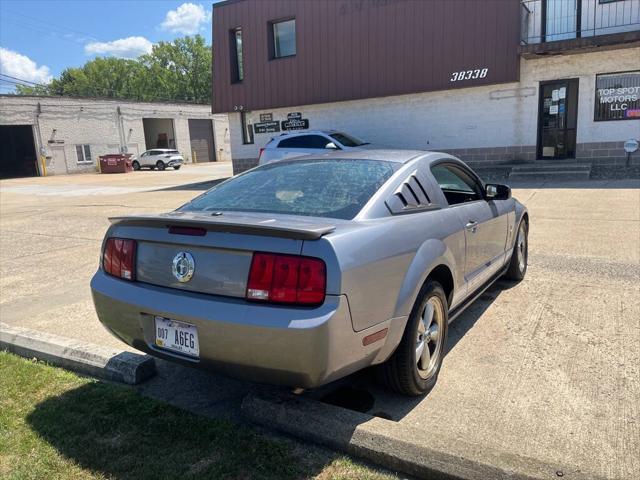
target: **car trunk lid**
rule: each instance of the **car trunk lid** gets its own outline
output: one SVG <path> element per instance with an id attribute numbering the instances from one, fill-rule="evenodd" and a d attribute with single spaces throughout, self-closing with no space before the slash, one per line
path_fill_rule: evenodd
<path id="1" fill-rule="evenodd" d="M 137 241 L 136 264 L 136 279 L 141 282 L 188 291 L 237 297 L 244 297 L 252 256 L 255 251 L 272 252 L 297 255 L 301 253 L 303 241 L 317 239 L 335 229 L 333 225 L 311 219 L 307 221 L 258 215 L 229 213 L 219 214 L 196 212 L 174 212 L 160 215 L 140 215 L 110 218 L 113 224 L 109 236 L 133 239 Z M 195 268 L 192 277 L 187 281 L 180 281 L 180 273 L 176 274 L 174 261 L 183 251 L 192 257 Z"/>

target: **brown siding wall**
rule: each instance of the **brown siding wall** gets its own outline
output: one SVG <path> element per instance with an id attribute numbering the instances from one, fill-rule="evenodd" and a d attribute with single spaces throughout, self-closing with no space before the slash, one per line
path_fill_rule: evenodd
<path id="1" fill-rule="evenodd" d="M 213 6 L 213 112 L 228 112 L 241 105 L 246 110 L 251 110 L 331 102 L 518 81 L 519 0 L 230 0 Z M 297 53 L 294 57 L 269 60 L 268 22 L 288 17 L 296 17 Z M 244 81 L 231 84 L 230 47 L 229 30 L 241 26 L 243 33 Z M 488 68 L 487 78 L 451 82 L 453 71 Z"/>

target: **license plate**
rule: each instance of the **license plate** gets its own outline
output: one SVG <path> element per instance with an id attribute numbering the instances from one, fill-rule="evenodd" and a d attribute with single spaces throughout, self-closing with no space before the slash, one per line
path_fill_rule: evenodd
<path id="1" fill-rule="evenodd" d="M 197 328 L 193 325 L 158 316 L 155 316 L 155 344 L 159 347 L 195 357 L 199 357 L 199 345 Z"/>

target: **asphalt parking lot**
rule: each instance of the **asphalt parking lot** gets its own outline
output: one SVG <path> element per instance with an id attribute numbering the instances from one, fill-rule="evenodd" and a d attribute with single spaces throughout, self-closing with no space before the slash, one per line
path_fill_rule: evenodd
<path id="1" fill-rule="evenodd" d="M 501 282 L 489 290 L 451 326 L 447 355 L 437 386 L 426 398 L 404 399 L 379 388 L 369 371 L 304 395 L 378 416 L 438 437 L 455 454 L 468 455 L 465 445 L 476 445 L 475 454 L 481 461 L 484 449 L 557 466 L 558 476 L 640 479 L 640 245 L 640 181 L 633 180 L 557 184 L 543 182 L 515 185 L 514 195 L 529 207 L 531 218 L 529 271 L 525 280 L 517 286 Z M 97 267 L 100 245 L 110 215 L 169 210 L 190 199 L 214 180 L 231 175 L 230 165 L 187 166 L 178 172 L 138 172 L 125 176 L 85 175 L 0 181 L 0 321 L 121 349 L 122 345 L 103 330 L 93 312 L 88 281 Z M 203 414 L 236 417 L 245 394 L 264 388 L 215 375 L 160 363 L 159 376 L 138 388 L 148 394 Z"/>

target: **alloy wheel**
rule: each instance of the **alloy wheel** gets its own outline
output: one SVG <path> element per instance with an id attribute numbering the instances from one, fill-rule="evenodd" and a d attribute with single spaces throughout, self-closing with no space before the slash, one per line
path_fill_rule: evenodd
<path id="1" fill-rule="evenodd" d="M 519 269 L 521 272 L 525 270 L 527 259 L 527 245 L 526 228 L 524 222 L 522 222 L 519 229 L 516 244 L 516 249 L 518 265 Z"/>
<path id="2" fill-rule="evenodd" d="M 437 370 L 442 359 L 444 339 L 442 333 L 444 330 L 444 320 L 445 322 L 444 308 L 440 299 L 436 296 L 432 296 L 427 301 L 421 314 L 418 324 L 416 342 L 415 356 L 417 369 L 421 378 L 426 379 L 433 375 Z"/>

